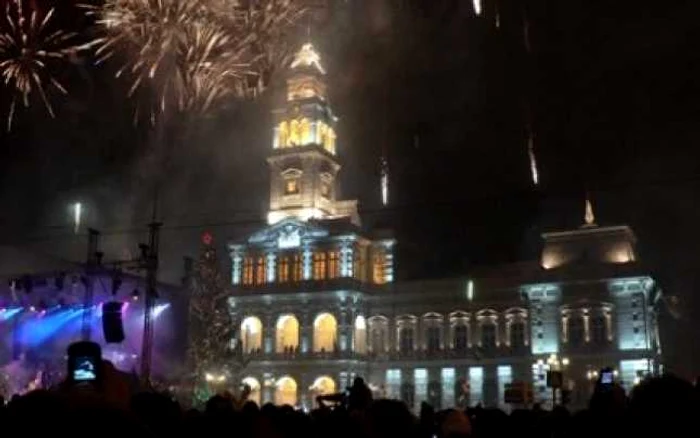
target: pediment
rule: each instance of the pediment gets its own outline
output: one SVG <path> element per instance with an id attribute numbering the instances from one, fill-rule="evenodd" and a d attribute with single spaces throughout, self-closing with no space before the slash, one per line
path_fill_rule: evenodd
<path id="1" fill-rule="evenodd" d="M 276 245 L 279 249 L 288 248 L 292 248 L 300 246 L 303 240 L 310 238 L 321 238 L 329 236 L 329 231 L 321 227 L 300 220 L 296 218 L 291 217 L 282 220 L 255 233 L 248 239 L 248 244 L 258 245 L 263 244 Z"/>

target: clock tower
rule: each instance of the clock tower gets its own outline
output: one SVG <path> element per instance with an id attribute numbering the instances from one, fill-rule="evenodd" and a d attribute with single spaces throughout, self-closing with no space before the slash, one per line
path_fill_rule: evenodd
<path id="1" fill-rule="evenodd" d="M 273 152 L 267 159 L 270 170 L 270 207 L 267 223 L 272 224 L 289 217 L 294 217 L 302 220 L 347 217 L 353 222 L 359 225 L 356 200 L 337 200 L 337 176 L 341 166 L 337 159 L 335 126 L 337 121 L 329 105 L 325 80 L 326 73 L 321 63 L 320 56 L 311 44 L 307 42 L 295 55 L 289 69 L 286 84 L 286 101 L 283 107 L 274 111 Z"/>

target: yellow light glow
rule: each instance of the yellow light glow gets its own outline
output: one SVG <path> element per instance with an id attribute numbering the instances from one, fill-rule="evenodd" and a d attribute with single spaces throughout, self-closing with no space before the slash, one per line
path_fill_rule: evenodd
<path id="1" fill-rule="evenodd" d="M 325 70 L 323 68 L 320 63 L 320 56 L 311 43 L 305 43 L 302 47 L 295 55 L 294 59 L 291 65 L 292 69 L 296 68 L 300 66 L 307 67 L 315 67 L 320 73 L 325 74 Z"/>

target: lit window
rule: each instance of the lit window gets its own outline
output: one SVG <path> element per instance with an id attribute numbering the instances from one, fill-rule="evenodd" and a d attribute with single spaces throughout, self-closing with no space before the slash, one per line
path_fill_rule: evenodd
<path id="1" fill-rule="evenodd" d="M 316 252 L 313 256 L 313 280 L 320 280 L 325 279 L 326 275 L 326 256 L 325 252 Z"/>
<path id="2" fill-rule="evenodd" d="M 280 258 L 278 265 L 278 281 L 282 283 L 289 281 L 289 260 L 286 256 Z"/>
<path id="3" fill-rule="evenodd" d="M 285 180 L 285 195 L 299 194 L 300 190 L 299 183 L 299 179 L 297 178 L 290 178 Z"/>
<path id="4" fill-rule="evenodd" d="M 261 256 L 257 259 L 256 263 L 255 272 L 255 284 L 265 284 L 267 275 L 266 270 L 265 258 Z"/>
<path id="5" fill-rule="evenodd" d="M 301 255 L 297 253 L 293 256 L 292 275 L 292 281 L 297 282 L 301 281 L 303 277 L 303 268 L 302 264 Z"/>
<path id="6" fill-rule="evenodd" d="M 365 280 L 365 259 L 363 255 L 363 251 L 358 247 L 353 253 L 353 277 L 358 280 L 363 281 Z"/>
<path id="7" fill-rule="evenodd" d="M 386 259 L 385 254 L 381 253 L 376 253 L 373 258 L 373 279 L 374 283 L 379 284 L 384 284 L 386 281 L 385 268 L 386 270 Z"/>
<path id="8" fill-rule="evenodd" d="M 333 279 L 340 277 L 340 270 L 339 255 L 338 251 L 330 251 L 328 254 L 328 278 Z"/>
<path id="9" fill-rule="evenodd" d="M 253 268 L 253 259 L 250 257 L 245 257 L 243 263 L 243 285 L 252 285 L 254 276 L 253 273 L 254 269 Z"/>

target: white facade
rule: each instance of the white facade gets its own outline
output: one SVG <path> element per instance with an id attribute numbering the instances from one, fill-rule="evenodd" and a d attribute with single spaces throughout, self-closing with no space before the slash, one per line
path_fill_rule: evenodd
<path id="1" fill-rule="evenodd" d="M 479 403 L 504 406 L 504 388 L 515 380 L 533 384 L 535 401 L 551 403 L 551 391 L 545 387 L 546 360 L 553 354 L 566 359 L 565 380 L 575 402 L 589 396 L 591 371 L 607 366 L 617 368 L 625 386 L 631 386 L 641 374 L 652 372 L 658 365 L 658 343 L 653 303 L 657 288 L 654 280 L 637 266 L 632 231 L 626 227 L 599 227 L 590 224 L 574 231 L 546 234 L 541 264 L 527 264 L 471 273 L 465 277 L 402 283 L 394 283 L 394 238 L 361 230 L 355 202 L 336 200 L 336 177 L 340 167 L 336 157 L 335 120 L 328 106 L 320 58 L 310 55 L 307 46 L 298 56 L 310 56 L 295 63 L 288 84 L 288 100 L 284 109 L 278 111 L 272 153 L 269 159 L 271 178 L 269 226 L 253 235 L 245 242 L 229 245 L 232 264 L 230 309 L 240 332 L 236 342 L 251 359 L 246 371 L 246 381 L 259 387 L 258 400 L 311 407 L 315 395 L 344 389 L 355 376 L 363 376 L 378 396 L 401 398 L 416 408 L 424 401 L 439 407 Z"/>

